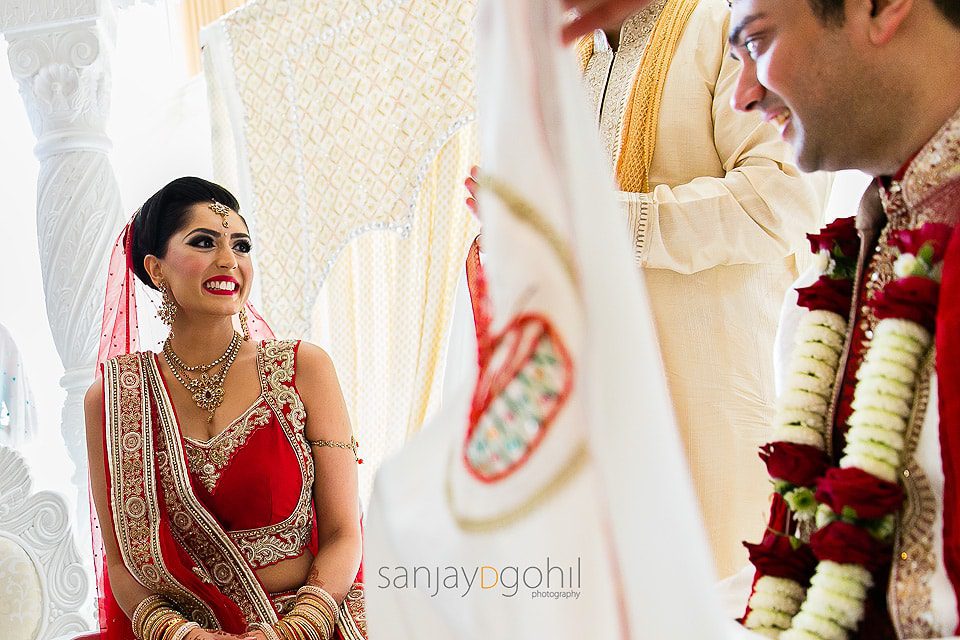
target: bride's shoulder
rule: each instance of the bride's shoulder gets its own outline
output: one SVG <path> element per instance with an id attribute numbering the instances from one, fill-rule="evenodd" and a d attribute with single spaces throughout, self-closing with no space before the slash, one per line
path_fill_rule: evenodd
<path id="1" fill-rule="evenodd" d="M 104 362 L 104 368 L 115 367 L 113 366 L 120 367 L 134 363 L 144 358 L 152 358 L 158 354 L 153 351 L 146 350 L 148 351 L 140 351 L 129 353 L 125 353 L 117 355 Z M 98 371 L 98 375 L 103 372 Z"/>
<path id="2" fill-rule="evenodd" d="M 301 364 L 307 367 L 332 367 L 333 365 L 331 357 L 324 349 L 317 345 L 307 341 L 300 341 L 297 348 L 298 360 L 298 367 Z"/>
<path id="3" fill-rule="evenodd" d="M 268 359 L 284 360 L 288 362 L 292 359 L 299 380 L 303 375 L 311 378 L 317 376 L 322 377 L 334 370 L 332 359 L 324 349 L 317 345 L 304 340 L 272 339 L 261 341 L 260 346 Z"/>

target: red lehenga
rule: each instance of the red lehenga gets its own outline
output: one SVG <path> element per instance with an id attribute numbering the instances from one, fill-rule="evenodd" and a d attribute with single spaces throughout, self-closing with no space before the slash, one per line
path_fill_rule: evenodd
<path id="1" fill-rule="evenodd" d="M 317 516 L 313 502 L 314 467 L 310 447 L 303 436 L 306 413 L 295 385 L 295 362 L 299 342 L 264 340 L 258 344 L 257 363 L 262 391 L 256 402 L 216 437 L 205 443 L 184 438 L 155 353 L 138 351 L 133 273 L 129 268 L 129 227 L 118 241 L 111 264 L 111 277 L 105 310 L 100 370 L 104 397 L 104 453 L 110 521 L 125 565 L 135 579 L 147 588 L 170 599 L 185 616 L 205 628 L 243 634 L 254 623 L 274 624 L 293 603 L 293 594 L 268 594 L 254 571 L 300 555 L 306 550 L 317 554 Z M 133 640 L 130 621 L 113 596 L 102 554 L 97 563 L 101 636 L 105 640 Z M 336 637 L 346 640 L 367 638 L 361 569 L 339 610 Z M 257 337 L 272 336 L 262 319 L 248 306 L 252 334 Z"/>

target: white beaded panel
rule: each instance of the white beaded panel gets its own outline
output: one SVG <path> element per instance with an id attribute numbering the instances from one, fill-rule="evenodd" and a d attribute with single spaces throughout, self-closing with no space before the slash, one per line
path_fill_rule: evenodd
<path id="1" fill-rule="evenodd" d="M 242 206 L 255 218 L 264 312 L 279 336 L 307 337 L 315 298 L 338 255 L 352 239 L 369 230 L 391 230 L 407 237 L 415 221 L 418 195 L 428 168 L 447 139 L 472 119 L 475 109 L 473 73 L 473 0 L 292 0 L 251 3 L 226 15 L 215 28 L 222 35 L 205 39 L 207 47 L 220 47 L 231 64 L 217 66 L 217 70 L 228 69 L 232 78 L 217 81 L 235 94 L 226 98 L 240 165 L 235 172 L 248 199 Z"/>

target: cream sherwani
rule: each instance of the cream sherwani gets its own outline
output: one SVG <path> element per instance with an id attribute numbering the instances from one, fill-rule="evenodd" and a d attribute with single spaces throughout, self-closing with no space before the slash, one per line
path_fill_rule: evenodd
<path id="1" fill-rule="evenodd" d="M 773 127 L 754 115 L 734 112 L 730 104 L 740 63 L 730 58 L 726 41 L 729 13 L 724 0 L 701 0 L 687 22 L 666 76 L 649 179 L 651 193 L 619 192 L 634 239 L 635 258 L 644 269 L 669 385 L 720 576 L 728 576 L 747 562 L 741 540 L 752 539 L 763 525 L 770 488 L 756 449 L 767 439 L 774 398 L 772 353 L 778 313 L 785 292 L 798 275 L 794 253 L 805 249 L 805 234 L 819 228 L 829 185 L 824 177 L 802 177 L 792 162 L 792 152 Z M 645 47 L 665 3 L 661 0 L 628 20 L 622 27 L 619 50 L 612 51 L 603 32 L 594 34 L 593 53 L 585 65 L 585 80 L 606 151 L 615 168 L 622 153 L 631 153 L 624 144 L 623 123 Z"/>

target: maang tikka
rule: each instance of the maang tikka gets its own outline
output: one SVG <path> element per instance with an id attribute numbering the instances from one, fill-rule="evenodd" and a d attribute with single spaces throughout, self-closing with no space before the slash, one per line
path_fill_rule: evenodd
<path id="1" fill-rule="evenodd" d="M 222 218 L 222 226 L 228 229 L 229 225 L 227 218 L 231 211 L 230 208 L 215 200 L 212 200 L 208 206 L 211 210 Z"/>

